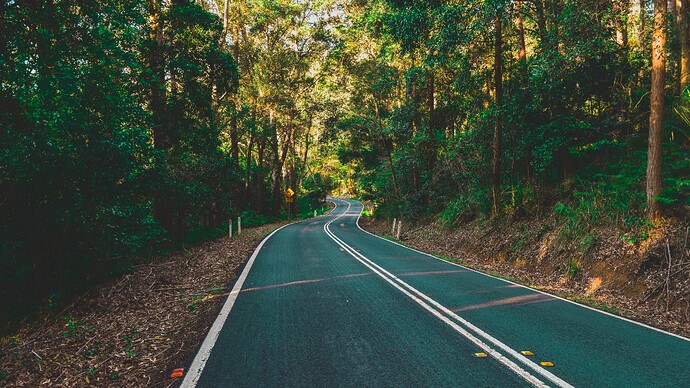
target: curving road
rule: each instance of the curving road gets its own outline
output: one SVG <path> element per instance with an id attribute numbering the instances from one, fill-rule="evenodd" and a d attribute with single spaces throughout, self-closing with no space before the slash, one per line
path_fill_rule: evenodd
<path id="1" fill-rule="evenodd" d="M 561 386 L 677 387 L 690 385 L 690 340 L 676 336 L 461 267 L 404 247 L 361 230 L 357 223 L 363 205 L 353 200 L 331 199 L 338 206 L 329 215 L 285 226 L 264 240 L 249 260 L 186 375 L 182 387 L 279 386 Z M 553 366 L 540 365 L 549 361 Z"/>

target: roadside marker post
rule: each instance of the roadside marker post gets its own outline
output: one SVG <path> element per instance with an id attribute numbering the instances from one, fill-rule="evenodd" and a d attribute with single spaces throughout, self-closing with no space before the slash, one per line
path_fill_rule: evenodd
<path id="1" fill-rule="evenodd" d="M 395 218 L 393 219 L 392 230 L 391 235 L 394 236 L 395 234 L 397 218 Z"/>
<path id="2" fill-rule="evenodd" d="M 233 233 L 232 226 L 232 219 L 229 219 L 229 226 L 228 224 L 229 232 L 229 238 L 232 238 Z"/>
<path id="3" fill-rule="evenodd" d="M 291 205 L 294 201 L 294 197 L 293 197 L 295 193 L 289 186 L 285 191 L 285 202 L 287 205 L 288 220 L 292 219 L 291 218 Z"/>
<path id="4" fill-rule="evenodd" d="M 318 217 L 317 216 L 317 210 L 314 210 L 314 218 Z"/>
<path id="5" fill-rule="evenodd" d="M 396 239 L 400 240 L 401 232 L 401 225 L 402 221 L 398 221 L 397 226 L 397 230 Z"/>
<path id="6" fill-rule="evenodd" d="M 241 217 L 238 217 L 238 229 L 237 227 L 238 231 L 237 234 L 240 235 L 241 233 Z"/>

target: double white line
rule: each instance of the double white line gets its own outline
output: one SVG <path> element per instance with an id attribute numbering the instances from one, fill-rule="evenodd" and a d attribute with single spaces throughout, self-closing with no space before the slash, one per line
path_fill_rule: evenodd
<path id="1" fill-rule="evenodd" d="M 544 378 L 559 387 L 573 387 L 571 385 L 518 352 L 469 322 L 428 296 L 419 291 L 372 261 L 350 246 L 334 234 L 329 228 L 331 224 L 348 213 L 352 205 L 347 202 L 347 210 L 324 225 L 324 232 L 342 248 L 357 260 L 394 287 L 443 322 L 476 345 L 485 352 L 493 357 L 519 376 L 534 386 L 539 387 L 547 387 L 547 384 L 506 356 L 486 343 L 490 343 Z M 468 330 L 473 331 L 475 335 Z"/>

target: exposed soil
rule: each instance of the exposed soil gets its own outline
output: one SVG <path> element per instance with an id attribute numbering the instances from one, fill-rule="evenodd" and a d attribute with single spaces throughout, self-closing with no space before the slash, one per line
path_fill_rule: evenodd
<path id="1" fill-rule="evenodd" d="M 515 220 L 505 217 L 497 221 L 476 220 L 454 228 L 447 227 L 438 222 L 406 228 L 404 222 L 401 240 L 407 245 L 497 276 L 639 321 L 690 338 L 690 243 L 688 239 L 689 225 L 679 220 L 666 220 L 660 225 L 648 231 L 649 237 L 634 245 L 622 237 L 623 231 L 602 229 L 578 239 L 564 238 L 562 229 L 554 217 L 538 219 L 534 217 Z M 360 226 L 378 235 L 391 236 L 391 220 L 362 218 Z"/>
<path id="2" fill-rule="evenodd" d="M 221 296 L 261 239 L 281 224 L 272 224 L 244 230 L 240 236 L 220 238 L 191 249 L 176 253 L 162 261 L 137 267 L 135 271 L 100 289 L 84 295 L 58 316 L 49 316 L 38 322 L 24 328 L 13 336 L 2 339 L 0 343 L 0 386 L 58 386 L 62 387 L 87 386 L 167 387 L 179 380 L 170 378 L 173 369 L 184 366 L 203 339 L 218 313 L 224 300 Z"/>

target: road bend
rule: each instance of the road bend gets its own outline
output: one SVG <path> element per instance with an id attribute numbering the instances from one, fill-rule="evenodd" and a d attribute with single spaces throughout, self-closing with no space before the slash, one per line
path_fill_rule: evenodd
<path id="1" fill-rule="evenodd" d="M 357 226 L 363 205 L 353 200 L 331 199 L 337 206 L 330 214 L 283 227 L 264 240 L 249 260 L 185 377 L 182 387 L 271 386 L 564 386 L 689 386 L 690 379 L 690 340 L 605 313 L 447 262 L 370 234 Z"/>

